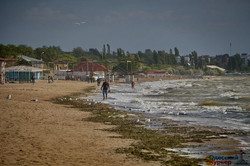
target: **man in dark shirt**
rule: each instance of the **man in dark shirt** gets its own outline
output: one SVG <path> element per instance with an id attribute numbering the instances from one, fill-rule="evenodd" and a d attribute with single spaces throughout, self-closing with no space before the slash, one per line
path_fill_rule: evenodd
<path id="1" fill-rule="evenodd" d="M 110 90 L 110 88 L 109 84 L 106 79 L 105 79 L 101 87 L 102 92 L 103 96 L 103 100 L 107 99 L 107 95 L 109 90 Z"/>

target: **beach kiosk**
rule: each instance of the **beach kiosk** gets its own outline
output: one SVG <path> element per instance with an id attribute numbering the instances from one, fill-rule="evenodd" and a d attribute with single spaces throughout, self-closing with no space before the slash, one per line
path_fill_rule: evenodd
<path id="1" fill-rule="evenodd" d="M 31 82 L 33 77 L 35 77 L 36 80 L 41 78 L 41 74 L 43 71 L 42 69 L 29 66 L 13 66 L 5 69 L 6 75 L 7 78 L 9 82 Z"/>

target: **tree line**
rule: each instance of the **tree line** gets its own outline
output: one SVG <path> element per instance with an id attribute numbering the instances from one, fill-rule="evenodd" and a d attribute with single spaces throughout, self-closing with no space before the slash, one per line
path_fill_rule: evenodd
<path id="1" fill-rule="evenodd" d="M 229 56 L 228 54 L 212 57 L 210 60 L 199 57 L 196 51 L 192 51 L 189 55 L 184 56 L 180 56 L 178 48 L 170 49 L 169 52 L 163 51 L 159 51 L 147 49 L 143 52 L 139 50 L 137 53 L 133 53 L 127 52 L 121 48 L 117 48 L 116 51 L 111 52 L 111 48 L 109 44 L 104 44 L 101 51 L 95 48 L 90 48 L 89 50 L 85 50 L 81 47 L 76 47 L 70 52 L 66 52 L 62 50 L 59 46 L 45 46 L 33 49 L 34 48 L 24 45 L 6 45 L 0 44 L 0 58 L 13 58 L 18 59 L 17 66 L 23 64 L 30 65 L 18 58 L 18 55 L 23 55 L 43 60 L 45 63 L 61 61 L 76 63 L 81 59 L 89 59 L 101 61 L 105 62 L 113 61 L 117 61 L 121 63 L 113 64 L 105 63 L 105 66 L 110 68 L 117 72 L 124 73 L 141 71 L 158 69 L 159 70 L 163 70 L 170 66 L 171 68 L 181 66 L 187 70 L 191 69 L 196 70 L 207 70 L 206 65 L 211 64 L 220 66 L 230 71 L 236 71 L 249 70 L 250 66 L 250 61 L 247 66 L 243 66 L 242 60 L 239 54 L 233 56 Z"/>

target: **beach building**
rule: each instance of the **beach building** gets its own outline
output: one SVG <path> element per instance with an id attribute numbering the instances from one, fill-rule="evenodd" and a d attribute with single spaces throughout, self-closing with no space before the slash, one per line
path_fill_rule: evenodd
<path id="1" fill-rule="evenodd" d="M 37 59 L 33 58 L 23 55 L 19 55 L 18 57 L 26 61 L 31 63 L 32 67 L 43 68 L 44 68 L 44 61 L 42 60 Z"/>
<path id="2" fill-rule="evenodd" d="M 90 60 L 81 60 L 79 64 L 74 67 L 73 70 L 67 72 L 68 74 L 68 79 L 82 80 L 86 80 L 90 79 L 94 81 L 98 78 L 105 78 L 105 77 L 109 71 L 109 69 L 104 66 L 99 63 L 101 62 L 97 62 Z"/>
<path id="3" fill-rule="evenodd" d="M 148 71 L 147 73 L 147 77 L 152 78 L 166 77 L 168 76 L 168 73 L 165 71 Z"/>
<path id="4" fill-rule="evenodd" d="M 189 55 L 185 55 L 184 58 L 185 63 L 190 64 L 190 56 Z"/>
<path id="5" fill-rule="evenodd" d="M 69 69 L 69 64 L 70 62 L 59 60 L 55 62 L 54 65 L 54 70 L 63 71 L 68 71 Z"/>
<path id="6" fill-rule="evenodd" d="M 211 59 L 209 55 L 203 55 L 198 57 L 203 61 L 201 62 L 210 63 L 211 61 Z"/>
<path id="7" fill-rule="evenodd" d="M 216 64 L 220 64 L 218 65 L 222 68 L 227 68 L 227 66 L 229 62 L 230 56 L 227 54 L 223 54 L 225 55 L 215 55 L 217 56 L 213 57 L 213 59 L 212 63 Z"/>
<path id="8" fill-rule="evenodd" d="M 13 66 L 5 69 L 7 80 L 10 82 L 31 82 L 33 76 L 35 76 L 35 79 L 39 79 L 41 78 L 41 74 L 43 71 L 42 69 L 34 67 L 28 66 Z"/>
<path id="9" fill-rule="evenodd" d="M 249 55 L 246 53 L 242 53 L 241 56 L 242 62 L 244 66 L 250 66 L 250 55 Z"/>
<path id="10" fill-rule="evenodd" d="M 68 72 L 72 70 L 69 70 L 69 66 L 70 62 L 59 60 L 54 63 L 53 74 L 47 74 L 54 77 L 54 79 L 59 80 L 65 80 L 68 74 Z"/>
<path id="11" fill-rule="evenodd" d="M 225 72 L 226 70 L 225 69 L 215 65 L 206 65 L 207 68 L 212 69 L 216 69 L 220 71 Z"/>

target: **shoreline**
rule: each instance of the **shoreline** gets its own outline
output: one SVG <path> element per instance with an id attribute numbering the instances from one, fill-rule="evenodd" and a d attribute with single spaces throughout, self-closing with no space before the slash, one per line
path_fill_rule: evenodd
<path id="1" fill-rule="evenodd" d="M 174 147 L 161 147 L 165 149 L 166 153 L 170 153 L 172 156 L 171 152 L 176 153 L 176 148 L 178 152 L 179 158 L 182 163 L 184 159 L 181 157 L 184 153 L 181 149 L 185 147 L 189 149 L 190 155 L 184 155 L 185 157 L 195 157 L 200 152 L 193 147 L 203 149 L 201 148 L 207 147 L 206 151 L 211 150 L 220 152 L 225 150 L 230 151 L 237 152 L 240 147 L 244 147 L 239 141 L 234 138 L 236 136 L 244 136 L 246 132 L 240 130 L 236 131 L 236 130 L 223 129 L 219 127 L 206 126 L 196 125 L 184 125 L 178 124 L 179 122 L 168 120 L 161 120 L 161 123 L 165 123 L 164 128 L 168 128 L 165 133 L 160 135 L 168 138 L 174 136 L 182 139 L 182 142 L 178 144 Z M 122 125 L 114 119 L 114 123 L 112 119 L 120 118 L 121 121 L 127 121 L 128 119 L 127 125 L 131 123 L 135 126 L 139 127 L 146 128 L 144 132 L 149 132 L 147 131 L 147 126 L 160 120 L 155 120 L 151 119 L 151 122 L 141 121 L 143 124 L 135 123 L 138 118 L 145 119 L 144 113 L 129 112 L 120 110 L 116 110 L 119 114 L 114 116 L 110 115 L 107 117 L 98 119 L 98 113 L 96 118 L 91 119 L 96 122 L 101 122 L 107 125 Z M 136 152 L 131 148 L 120 150 L 124 153 L 132 154 L 138 156 L 144 160 L 148 160 L 148 154 L 152 156 L 160 154 L 155 154 L 154 150 L 144 152 L 144 150 L 149 148 L 147 146 L 143 146 L 141 150 Z M 86 102 L 92 106 L 99 105 L 107 105 L 108 109 L 113 109 L 111 105 L 107 104 L 97 103 L 88 99 L 82 99 L 82 101 Z M 73 106 L 74 105 L 79 108 L 84 110 L 81 105 L 79 106 L 78 104 L 73 102 Z M 120 132 L 119 134 L 124 133 L 118 129 L 114 129 L 110 131 Z M 166 161 L 159 159 L 159 161 L 169 163 L 166 165 L 170 164 L 170 161 Z M 133 139 L 135 138 L 124 135 L 125 138 Z M 194 162 L 193 159 L 188 160 L 184 162 Z M 148 131 L 154 131 L 153 128 Z M 161 132 L 164 130 L 160 129 L 158 130 Z M 138 150 L 137 146 L 133 147 Z M 99 114 L 104 115 L 100 111 Z M 176 161 L 178 157 L 175 156 Z M 120 112 L 123 115 L 119 115 Z M 161 158 L 165 158 L 162 155 Z M 187 151 L 184 152 L 188 153 Z"/>
<path id="2" fill-rule="evenodd" d="M 178 124 L 173 124 L 171 120 L 165 120 L 164 123 L 169 128 L 167 134 L 162 130 L 145 129 L 146 122 L 135 122 L 137 118 L 145 118 L 141 113 L 134 113 L 114 109 L 108 104 L 97 103 L 86 100 L 77 100 L 77 98 L 72 98 L 70 97 L 63 100 L 59 99 L 59 103 L 69 104 L 82 110 L 83 111 L 91 112 L 95 115 L 87 119 L 88 120 L 94 122 L 102 123 L 108 126 L 113 126 L 112 128 L 104 131 L 112 132 L 116 132 L 120 135 L 119 138 L 134 139 L 139 143 L 132 144 L 128 147 L 116 149 L 118 153 L 123 153 L 128 155 L 129 159 L 136 157 L 148 161 L 160 161 L 164 165 L 181 165 L 184 163 L 188 165 L 197 165 L 203 160 L 199 159 L 191 158 L 186 154 L 183 158 L 183 153 L 179 153 L 182 151 L 176 151 L 176 149 L 183 148 L 189 148 L 190 152 L 192 152 L 192 148 L 213 145 L 215 150 L 219 151 L 231 148 L 234 151 L 239 142 L 231 138 L 225 137 L 225 134 L 241 134 L 230 131 L 226 131 L 218 127 L 202 126 L 183 126 Z M 92 112 L 93 106 L 94 108 L 94 112 Z M 188 133 L 188 137 L 184 135 Z M 148 136 L 146 139 L 144 135 Z"/>
<path id="3" fill-rule="evenodd" d="M 247 150 L 245 151 L 248 155 L 248 158 L 250 158 L 249 151 L 250 147 L 249 143 L 245 144 L 244 139 L 247 140 L 247 136 L 249 139 L 250 132 L 245 130 L 224 128 L 217 126 L 191 125 L 181 125 L 182 121 L 175 122 L 177 121 L 172 121 L 177 127 L 173 127 L 172 129 L 164 129 L 171 134 L 170 135 L 174 134 L 181 135 L 188 133 L 192 132 L 193 130 L 197 131 L 198 137 L 204 137 L 202 138 L 197 138 L 196 142 L 191 141 L 183 144 L 189 146 L 189 148 L 179 149 L 177 148 L 167 149 L 174 152 L 178 151 L 181 155 L 185 154 L 184 156 L 189 157 L 199 157 L 201 153 L 212 152 L 213 150 L 213 154 L 216 154 L 214 151 L 217 151 L 217 156 L 222 153 L 229 152 L 236 154 L 240 154 L 240 150 Z M 220 77 L 216 76 L 217 77 L 209 77 L 204 79 L 228 78 L 240 78 L 238 77 L 246 78 L 250 78 L 249 76 L 224 76 Z M 160 81 L 157 77 L 156 79 L 150 79 L 150 81 Z M 207 132 L 206 134 L 204 133 L 199 136 L 199 132 Z M 130 111 L 125 111 L 132 114 L 136 112 Z M 173 78 L 163 79 L 166 80 L 173 80 Z M 180 130 L 180 132 L 172 131 L 170 130 Z M 190 146 L 195 146 L 195 148 L 190 148 Z M 151 129 L 154 130 L 155 128 L 151 126 Z M 156 121 L 154 119 L 151 125 Z M 147 80 L 143 82 L 149 82 Z M 162 130 L 160 127 L 158 130 Z M 203 160 L 206 157 L 202 157 Z M 143 113 L 137 113 L 140 114 L 145 114 Z M 152 120 L 151 117 L 148 118 Z M 146 125 L 144 127 L 148 128 Z M 188 155 L 185 153 L 190 153 Z M 143 119 L 146 117 L 142 118 Z M 135 120 L 137 119 L 132 119 Z M 149 124 L 150 127 L 150 123 Z"/>

